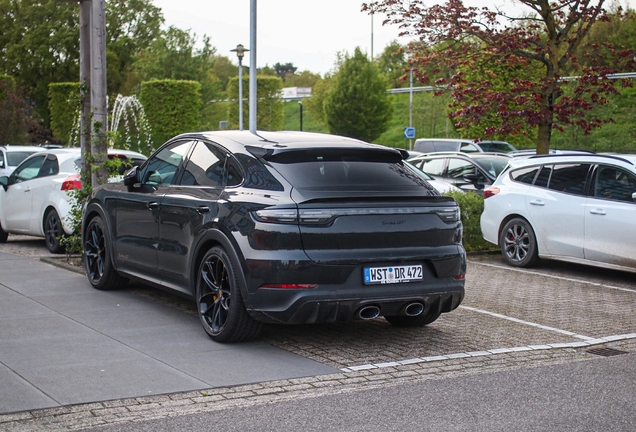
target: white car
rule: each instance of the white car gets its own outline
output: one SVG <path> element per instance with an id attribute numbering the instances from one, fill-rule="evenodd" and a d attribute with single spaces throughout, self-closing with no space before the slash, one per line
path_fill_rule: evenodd
<path id="1" fill-rule="evenodd" d="M 35 146 L 7 145 L 2 145 L 0 148 L 0 176 L 9 176 L 17 166 L 21 162 L 30 155 L 43 150 L 43 148 Z"/>
<path id="2" fill-rule="evenodd" d="M 48 250 L 54 254 L 64 251 L 58 239 L 65 234 L 69 235 L 73 233 L 68 216 L 72 207 L 72 199 L 68 192 L 81 186 L 79 175 L 81 160 L 80 148 L 66 148 L 40 151 L 26 158 L 21 164 L 17 166 L 11 176 L 0 176 L 0 243 L 6 242 L 9 233 L 44 237 Z M 147 158 L 139 153 L 123 150 L 111 150 L 109 152 L 109 158 L 128 158 L 132 165 L 139 165 Z"/>
<path id="3" fill-rule="evenodd" d="M 542 156 L 511 160 L 507 168 L 492 185 L 484 191 L 484 210 L 481 217 L 481 228 L 484 239 L 500 246 L 505 260 L 512 266 L 527 267 L 536 264 L 539 258 L 555 259 L 627 271 L 636 272 L 636 155 L 563 154 Z"/>
<path id="4" fill-rule="evenodd" d="M 426 179 L 428 183 L 432 185 L 441 195 L 448 192 L 463 192 L 462 190 L 450 183 L 445 181 L 435 179 L 435 178 L 424 172 L 419 168 L 412 164 L 407 161 L 405 162 L 414 169 L 420 175 Z"/>

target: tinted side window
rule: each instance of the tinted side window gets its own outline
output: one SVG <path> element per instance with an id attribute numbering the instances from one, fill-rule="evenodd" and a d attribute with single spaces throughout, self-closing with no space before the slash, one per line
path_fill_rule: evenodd
<path id="1" fill-rule="evenodd" d="M 436 176 L 440 176 L 442 175 L 445 163 L 445 158 L 441 158 L 437 159 L 434 159 L 422 161 L 421 170 L 430 175 Z"/>
<path id="2" fill-rule="evenodd" d="M 510 178 L 515 181 L 528 184 L 532 184 L 534 179 L 539 171 L 540 167 L 527 167 L 529 168 L 524 168 L 513 171 L 510 174 Z"/>
<path id="3" fill-rule="evenodd" d="M 449 161 L 447 173 L 447 176 L 453 178 L 463 178 L 464 175 L 476 173 L 476 168 L 471 162 L 460 159 L 450 158 Z"/>
<path id="4" fill-rule="evenodd" d="M 474 144 L 470 143 L 462 143 L 460 149 L 461 153 L 462 152 L 468 153 L 479 152 L 479 149 Z"/>
<path id="5" fill-rule="evenodd" d="M 223 186 L 226 157 L 222 151 L 211 144 L 203 142 L 198 142 L 195 147 L 185 169 L 181 183 L 183 185 L 206 186 L 219 188 Z"/>
<path id="6" fill-rule="evenodd" d="M 563 164 L 561 165 L 554 165 L 552 175 L 549 184 L 549 189 L 572 194 L 581 195 L 585 194 L 585 185 L 590 166 L 590 164 Z"/>
<path id="7" fill-rule="evenodd" d="M 546 166 L 542 167 L 539 173 L 535 182 L 535 186 L 546 188 L 548 184 L 552 170 L 552 166 L 550 165 L 551 166 Z"/>
<path id="8" fill-rule="evenodd" d="M 38 177 L 42 177 L 51 176 L 59 173 L 59 166 L 58 161 L 56 156 L 51 154 L 47 156 L 42 165 L 39 172 Z"/>
<path id="9" fill-rule="evenodd" d="M 174 177 L 177 172 L 181 162 L 191 147 L 192 141 L 179 141 L 164 148 L 149 159 L 142 171 L 140 176 L 142 183 L 147 184 L 168 185 L 173 183 Z"/>
<path id="10" fill-rule="evenodd" d="M 633 202 L 632 194 L 636 192 L 636 177 L 618 168 L 606 166 L 600 166 L 596 173 L 594 188 L 594 196 L 599 198 L 623 201 Z"/>

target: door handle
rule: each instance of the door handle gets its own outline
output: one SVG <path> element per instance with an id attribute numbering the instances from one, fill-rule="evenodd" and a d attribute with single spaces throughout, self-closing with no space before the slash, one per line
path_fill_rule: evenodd
<path id="1" fill-rule="evenodd" d="M 210 211 L 209 207 L 205 206 L 200 206 L 197 208 L 197 212 L 200 214 L 209 213 Z"/>
<path id="2" fill-rule="evenodd" d="M 148 209 L 152 210 L 157 209 L 159 208 L 159 204 L 156 202 L 151 202 L 147 204 Z"/>
<path id="3" fill-rule="evenodd" d="M 543 206 L 546 204 L 543 201 L 539 200 L 531 200 L 530 203 L 532 205 Z"/>
<path id="4" fill-rule="evenodd" d="M 606 211 L 605 211 L 602 209 L 593 209 L 595 210 L 590 210 L 591 215 L 592 214 L 599 215 L 606 215 Z"/>

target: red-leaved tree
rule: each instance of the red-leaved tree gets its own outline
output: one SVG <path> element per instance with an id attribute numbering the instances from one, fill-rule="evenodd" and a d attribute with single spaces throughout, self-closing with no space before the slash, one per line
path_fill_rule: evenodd
<path id="1" fill-rule="evenodd" d="M 449 0 L 444 4 L 427 6 L 420 0 L 383 0 L 363 4 L 362 11 L 386 14 L 385 24 L 399 25 L 403 35 L 416 36 L 420 41 L 411 44 L 413 64 L 419 80 L 425 83 L 434 78 L 437 86 L 451 92 L 450 116 L 459 128 L 478 123 L 484 124 L 484 136 L 528 133 L 528 125 L 537 132 L 537 154 L 546 154 L 549 149 L 552 129 L 562 130 L 563 125 L 579 125 L 586 134 L 612 119 L 600 119 L 589 114 L 594 106 L 606 104 L 608 96 L 617 93 L 616 85 L 631 86 L 630 81 L 607 79 L 608 75 L 634 70 L 634 52 L 623 47 L 592 45 L 582 51 L 591 58 L 582 65 L 576 55 L 594 23 L 609 20 L 603 0 L 518 0 L 515 4 L 516 15 L 512 16 L 504 10 L 468 7 L 460 0 Z"/>

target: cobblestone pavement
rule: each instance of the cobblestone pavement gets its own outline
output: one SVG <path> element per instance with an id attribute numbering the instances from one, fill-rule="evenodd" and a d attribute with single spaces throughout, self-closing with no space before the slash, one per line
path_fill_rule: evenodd
<path id="1" fill-rule="evenodd" d="M 514 269 L 504 265 L 498 254 L 469 256 L 465 299 L 461 307 L 423 328 L 405 329 L 391 326 L 383 319 L 353 323 L 303 326 L 266 326 L 262 341 L 342 370 L 339 374 L 234 387 L 216 388 L 203 391 L 111 401 L 18 413 L 0 416 L 0 430 L 16 431 L 80 429 L 100 425 L 218 410 L 230 407 L 272 402 L 284 398 L 313 397 L 325 394 L 352 391 L 364 387 L 394 385 L 405 382 L 447 378 L 462 375 L 586 360 L 599 357 L 588 351 L 593 348 L 606 347 L 628 352 L 636 351 L 636 278 L 632 274 L 561 263 L 542 261 L 539 267 L 531 270 Z M 10 236 L 10 242 L 0 245 L 0 251 L 35 257 L 50 257 L 42 241 Z M 193 303 L 136 283 L 126 289 L 191 314 L 196 313 Z"/>

